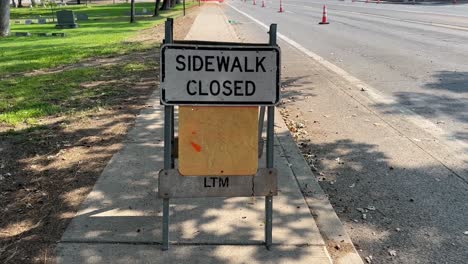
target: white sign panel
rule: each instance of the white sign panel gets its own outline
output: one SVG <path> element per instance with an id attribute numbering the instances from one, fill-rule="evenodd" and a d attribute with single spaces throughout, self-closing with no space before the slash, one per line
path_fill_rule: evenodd
<path id="1" fill-rule="evenodd" d="M 172 105 L 275 105 L 279 100 L 280 62 L 280 51 L 278 47 L 266 46 L 222 46 L 175 44 L 165 44 L 161 50 L 161 100 L 163 104 Z"/>

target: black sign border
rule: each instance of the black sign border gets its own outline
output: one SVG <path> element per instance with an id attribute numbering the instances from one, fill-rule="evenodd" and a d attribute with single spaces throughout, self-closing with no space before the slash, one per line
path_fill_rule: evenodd
<path id="1" fill-rule="evenodd" d="M 163 44 L 161 47 L 161 62 L 160 85 L 161 104 L 166 105 L 204 105 L 221 106 L 225 105 L 234 106 L 273 106 L 278 104 L 280 100 L 280 82 L 281 60 L 281 51 L 279 46 L 272 46 L 264 44 L 252 43 L 241 43 L 221 42 L 199 41 L 176 41 L 172 44 Z M 243 102 L 235 101 L 202 102 L 196 101 L 167 101 L 165 97 L 165 91 L 162 87 L 162 83 L 164 83 L 165 75 L 165 58 L 164 54 L 167 49 L 198 50 L 222 50 L 231 51 L 272 51 L 276 52 L 277 60 L 278 63 L 276 73 L 276 81 L 277 85 L 276 90 L 276 99 L 274 102 L 256 101 Z"/>

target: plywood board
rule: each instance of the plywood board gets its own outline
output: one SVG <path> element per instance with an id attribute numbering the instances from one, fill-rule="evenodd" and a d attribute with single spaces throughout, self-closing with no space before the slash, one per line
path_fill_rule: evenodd
<path id="1" fill-rule="evenodd" d="M 218 175 L 230 175 L 234 176 L 249 175 L 255 175 L 258 168 L 258 107 L 228 107 L 180 106 L 179 111 L 179 172 L 185 176 L 191 176 L 198 175 L 203 176 Z"/>

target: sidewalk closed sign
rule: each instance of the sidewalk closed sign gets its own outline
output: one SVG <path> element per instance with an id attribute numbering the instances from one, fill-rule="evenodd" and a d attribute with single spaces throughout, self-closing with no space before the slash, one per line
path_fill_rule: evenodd
<path id="1" fill-rule="evenodd" d="M 279 101 L 280 52 L 278 47 L 264 46 L 224 46 L 173 44 L 166 44 L 162 46 L 161 69 L 161 100 L 163 104 L 170 105 L 274 105 Z"/>

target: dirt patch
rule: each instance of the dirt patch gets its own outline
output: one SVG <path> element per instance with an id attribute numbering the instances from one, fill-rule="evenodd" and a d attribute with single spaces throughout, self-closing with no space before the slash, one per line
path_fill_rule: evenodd
<path id="1" fill-rule="evenodd" d="M 337 260 L 344 256 L 348 254 L 353 254 L 354 252 L 354 247 L 352 244 L 346 243 L 339 243 L 332 241 L 327 241 L 327 250 L 333 260 Z"/>
<path id="2" fill-rule="evenodd" d="M 183 39 L 186 35 L 192 24 L 199 12 L 199 6 L 194 6 L 186 11 L 186 16 L 176 17 L 176 24 L 174 28 L 174 39 Z M 130 41 L 138 42 L 153 43 L 161 43 L 164 37 L 164 27 L 155 27 L 147 29 L 141 31 L 139 35 L 131 40 Z M 179 26 L 182 24 L 187 26 Z"/>
<path id="3" fill-rule="evenodd" d="M 159 67 L 157 63 L 159 51 L 157 47 L 147 51 L 118 57 L 99 58 L 72 65 L 30 73 L 29 75 L 46 74 L 86 67 L 118 66 L 130 63 L 148 66 L 136 72 L 129 81 L 121 81 L 121 76 L 107 76 L 102 80 L 90 80 L 82 84 L 83 89 L 95 89 L 101 86 L 117 84 L 115 90 L 106 96 L 106 100 L 111 100 L 111 106 L 100 108 L 101 102 L 90 99 L 88 110 L 76 113 L 45 117 L 33 126 L 19 126 L 13 129 L 9 126 L 0 125 L 0 263 L 55 263 L 54 249 L 62 234 L 112 156 L 121 149 L 123 139 L 134 123 L 136 116 L 142 108 L 149 107 L 145 104 L 151 93 L 157 88 Z M 175 38 L 183 39 L 188 32 L 197 13 L 196 9 L 192 9 L 189 15 L 175 20 Z M 164 31 L 162 24 L 150 30 L 142 32 L 138 38 L 149 34 L 143 41 L 152 41 L 157 44 L 161 41 L 163 34 L 151 34 Z"/>

